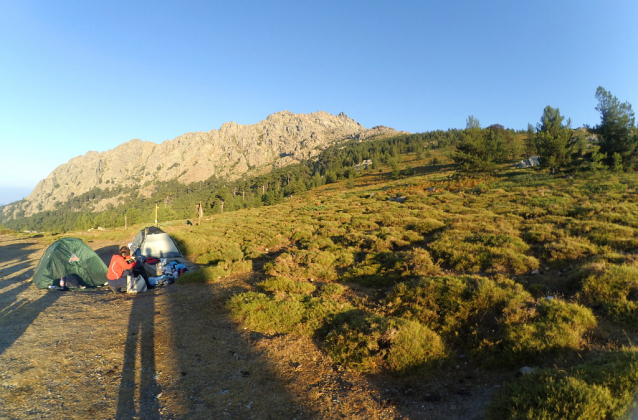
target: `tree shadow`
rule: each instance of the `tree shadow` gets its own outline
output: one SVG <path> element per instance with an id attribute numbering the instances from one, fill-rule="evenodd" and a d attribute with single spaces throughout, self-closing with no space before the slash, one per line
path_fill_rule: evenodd
<path id="1" fill-rule="evenodd" d="M 38 316 L 42 312 L 51 306 L 60 298 L 60 292 L 47 292 L 41 297 L 35 301 L 31 301 L 20 297 L 20 294 L 26 290 L 30 285 L 26 280 L 21 284 L 6 292 L 0 294 L 0 328 L 0 355 L 22 336 L 22 335 Z"/>
<path id="2" fill-rule="evenodd" d="M 23 242 L 15 244 L 9 244 L 0 246 L 0 300 L 0 355 L 18 340 L 38 316 L 43 311 L 50 307 L 60 296 L 59 292 L 46 293 L 33 301 L 23 294 L 31 286 L 30 278 L 35 270 L 31 269 L 24 271 L 32 265 L 30 260 L 35 251 L 27 249 L 36 242 Z M 12 260 L 24 261 L 17 264 L 9 265 Z"/>

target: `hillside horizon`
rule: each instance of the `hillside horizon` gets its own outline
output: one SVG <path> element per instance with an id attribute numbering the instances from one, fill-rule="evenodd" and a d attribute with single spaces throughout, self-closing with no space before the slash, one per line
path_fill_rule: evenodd
<path id="1" fill-rule="evenodd" d="M 256 124 L 241 125 L 231 121 L 222 124 L 219 128 L 206 132 L 189 132 L 161 143 L 132 139 L 104 152 L 90 151 L 61 164 L 44 179 L 40 181 L 22 203 L 10 202 L 4 205 L 3 213 L 20 211 L 28 216 L 40 211 L 52 210 L 72 197 L 85 193 L 94 188 L 109 189 L 125 184 L 140 187 L 162 181 L 176 180 L 185 185 L 215 176 L 231 180 L 236 179 L 248 172 L 257 173 L 299 162 L 317 154 L 321 150 L 331 144 L 346 139 L 364 139 L 405 133 L 380 125 L 367 129 L 341 111 L 337 116 L 321 111 L 308 114 L 295 114 L 289 111 L 280 111 L 270 115 Z"/>

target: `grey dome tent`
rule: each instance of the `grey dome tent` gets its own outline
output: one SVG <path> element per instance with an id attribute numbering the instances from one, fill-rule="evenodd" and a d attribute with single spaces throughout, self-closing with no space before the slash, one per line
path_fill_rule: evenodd
<path id="1" fill-rule="evenodd" d="M 160 228 L 152 226 L 142 229 L 136 236 L 131 246 L 131 250 L 134 255 L 139 249 L 139 254 L 147 258 L 149 257 L 162 258 L 173 258 L 184 257 L 171 237 Z"/>
<path id="2" fill-rule="evenodd" d="M 41 258 L 33 276 L 33 281 L 37 288 L 43 289 L 52 285 L 59 286 L 60 279 L 64 276 L 68 286 L 73 287 L 81 286 L 94 287 L 103 285 L 106 281 L 107 267 L 98 255 L 86 244 L 80 238 L 61 238 L 49 246 Z"/>

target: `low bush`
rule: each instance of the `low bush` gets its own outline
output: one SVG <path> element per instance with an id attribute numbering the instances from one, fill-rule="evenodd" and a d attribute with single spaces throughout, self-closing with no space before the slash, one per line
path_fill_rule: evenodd
<path id="1" fill-rule="evenodd" d="M 364 372 L 379 372 L 384 370 L 403 375 L 412 373 L 433 367 L 443 360 L 447 355 L 444 345 L 439 336 L 433 331 L 417 322 L 406 320 L 388 318 L 358 310 L 352 310 L 337 314 L 326 327 L 329 331 L 325 337 L 324 348 L 334 361 L 350 368 Z"/>
<path id="2" fill-rule="evenodd" d="M 270 292 L 277 292 L 277 291 L 289 293 L 310 294 L 314 292 L 316 288 L 313 284 L 302 281 L 295 281 L 285 277 L 271 277 L 256 285 L 260 287 L 264 290 Z"/>
<path id="3" fill-rule="evenodd" d="M 573 222 L 568 228 L 571 235 L 585 237 L 594 244 L 602 246 L 607 245 L 614 249 L 623 250 L 630 250 L 638 247 L 638 242 L 635 238 L 634 228 L 627 226 L 623 226 L 612 223 L 606 222 L 588 220 Z"/>
<path id="4" fill-rule="evenodd" d="M 402 375 L 407 375 L 430 369 L 437 366 L 447 357 L 447 353 L 444 343 L 439 335 L 425 326 L 417 322 L 407 320 L 397 319 L 390 321 L 386 335 L 390 345 L 386 358 L 389 370 L 394 373 Z"/>
<path id="5" fill-rule="evenodd" d="M 564 237 L 545 245 L 545 251 L 550 262 L 568 262 L 582 260 L 597 254 L 598 248 L 587 239 L 582 237 Z"/>
<path id="6" fill-rule="evenodd" d="M 416 321 L 441 334 L 445 341 L 471 352 L 483 364 L 504 366 L 550 356 L 557 351 L 580 348 L 583 335 L 597 324 L 589 308 L 558 300 L 541 299 L 537 302 L 518 284 L 506 279 L 494 280 L 477 276 L 423 278 L 414 282 L 399 284 L 388 297 L 389 314 Z"/>
<path id="7" fill-rule="evenodd" d="M 214 283 L 218 281 L 223 277 L 229 274 L 227 271 L 221 268 L 213 266 L 207 267 L 201 267 L 198 269 L 193 271 L 189 271 L 185 273 L 178 278 L 177 283 L 181 284 L 194 283 L 206 284 L 207 283 Z"/>
<path id="8" fill-rule="evenodd" d="M 422 235 L 427 235 L 432 233 L 446 225 L 444 223 L 438 220 L 426 217 L 419 221 L 407 224 L 406 229 L 413 230 L 417 232 Z"/>
<path id="9" fill-rule="evenodd" d="M 298 332 L 303 333 L 305 326 L 301 323 L 304 316 L 304 304 L 298 299 L 286 296 L 282 299 L 276 299 L 263 293 L 251 292 L 246 292 L 234 296 L 228 301 L 228 305 L 234 317 L 242 321 L 244 325 L 252 330 L 264 333 L 285 333 Z"/>
<path id="10" fill-rule="evenodd" d="M 528 228 L 522 232 L 522 236 L 524 240 L 530 243 L 542 243 L 554 241 L 562 234 L 562 230 L 557 228 L 555 225 L 547 223 L 530 223 Z"/>
<path id="11" fill-rule="evenodd" d="M 327 297 L 334 297 L 342 295 L 345 291 L 345 287 L 337 283 L 326 283 L 322 285 L 320 291 L 320 295 Z"/>
<path id="12" fill-rule="evenodd" d="M 228 267 L 228 271 L 232 274 L 245 273 L 253 271 L 253 262 L 249 260 L 241 260 L 239 261 L 231 261 Z"/>
<path id="13" fill-rule="evenodd" d="M 596 360 L 565 370 L 553 369 L 541 370 L 534 374 L 528 374 L 506 384 L 493 399 L 487 412 L 489 419 L 541 419 L 550 420 L 577 419 L 600 420 L 625 418 L 638 392 L 638 354 L 634 351 L 622 351 L 602 355 Z"/>
<path id="14" fill-rule="evenodd" d="M 205 254 L 198 257 L 196 261 L 199 264 L 214 264 L 220 261 L 239 261 L 243 259 L 244 255 L 239 244 L 235 243 L 227 244 Z"/>
<path id="15" fill-rule="evenodd" d="M 492 273 L 505 273 L 520 274 L 537 268 L 539 263 L 536 258 L 527 254 L 529 247 L 520 237 L 506 234 L 487 232 L 482 232 L 477 229 L 473 231 L 450 229 L 436 235 L 436 240 L 431 245 L 432 254 L 445 265 L 456 270 L 477 273 L 485 271 Z"/>
<path id="16" fill-rule="evenodd" d="M 265 285 L 274 291 L 273 295 L 256 292 L 247 292 L 236 295 L 229 299 L 227 305 L 235 319 L 242 322 L 247 328 L 264 333 L 294 333 L 307 336 L 313 336 L 319 330 L 324 327 L 327 320 L 337 313 L 349 310 L 353 307 L 348 303 L 324 297 L 314 298 L 307 294 L 283 292 L 277 288 L 289 288 L 297 290 L 289 284 L 292 280 L 280 280 Z"/>
<path id="17" fill-rule="evenodd" d="M 634 326 L 638 323 L 638 268 L 633 266 L 609 264 L 589 264 L 582 271 L 588 270 L 591 274 L 582 280 L 582 289 L 580 296 L 585 304 L 601 310 L 603 314 L 615 321 Z"/>
<path id="18" fill-rule="evenodd" d="M 541 298 L 536 305 L 521 313 L 510 315 L 504 322 L 502 337 L 504 344 L 503 350 L 508 353 L 512 362 L 522 362 L 532 360 L 542 360 L 543 357 L 559 351 L 568 350 L 577 350 L 582 347 L 584 334 L 596 326 L 596 320 L 590 309 L 574 303 L 570 303 L 557 299 L 545 299 Z M 500 363 L 495 358 L 494 363 Z"/>

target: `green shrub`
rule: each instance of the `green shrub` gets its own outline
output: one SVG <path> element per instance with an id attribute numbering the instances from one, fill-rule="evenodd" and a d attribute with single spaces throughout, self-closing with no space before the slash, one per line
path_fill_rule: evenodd
<path id="1" fill-rule="evenodd" d="M 383 364 L 380 343 L 387 327 L 387 319 L 358 310 L 352 310 L 337 314 L 326 327 L 331 329 L 325 336 L 324 348 L 333 360 L 337 363 L 353 369 L 365 372 L 373 372 L 380 371 Z"/>
<path id="2" fill-rule="evenodd" d="M 435 242 L 431 244 L 432 253 L 442 264 L 458 270 L 476 273 L 483 271 L 488 271 L 494 273 L 508 273 L 519 274 L 537 268 L 539 263 L 533 256 L 525 255 L 530 248 L 520 237 L 505 233 L 480 232 L 478 226 L 475 232 L 455 229 L 447 230 L 437 234 Z"/>
<path id="3" fill-rule="evenodd" d="M 348 267 L 342 278 L 347 281 L 356 282 L 366 286 L 375 287 L 382 287 L 391 286 L 406 279 L 406 277 L 416 277 L 436 274 L 441 270 L 432 260 L 427 250 L 420 248 L 415 248 L 412 250 L 406 251 L 370 253 L 364 254 L 360 261 Z"/>
<path id="4" fill-rule="evenodd" d="M 257 285 L 264 290 L 270 292 L 274 292 L 278 291 L 282 292 L 291 293 L 310 294 L 314 292 L 316 288 L 313 284 L 303 281 L 295 281 L 285 277 L 270 277 Z"/>
<path id="5" fill-rule="evenodd" d="M 345 290 L 344 286 L 337 283 L 326 283 L 321 287 L 320 292 L 321 296 L 332 297 L 339 296 L 343 294 Z"/>
<path id="6" fill-rule="evenodd" d="M 415 231 L 422 235 L 427 235 L 441 228 L 446 225 L 444 223 L 438 220 L 427 217 L 423 219 L 416 222 L 410 223 L 406 226 L 407 229 Z"/>
<path id="7" fill-rule="evenodd" d="M 229 268 L 228 269 L 231 274 L 243 273 L 250 272 L 253 270 L 253 262 L 249 260 L 242 260 L 240 261 L 234 261 L 229 264 Z"/>
<path id="8" fill-rule="evenodd" d="M 391 320 L 388 331 L 386 331 L 386 335 L 390 342 L 390 347 L 388 351 L 386 360 L 390 370 L 395 373 L 403 375 L 414 373 L 434 367 L 446 357 L 447 353 L 443 342 L 438 334 L 418 322 L 398 319 L 399 320 Z"/>
<path id="9" fill-rule="evenodd" d="M 628 226 L 623 226 L 608 222 L 595 221 L 590 220 L 586 221 L 573 222 L 568 228 L 572 235 L 585 237 L 593 243 L 597 245 L 603 246 L 607 245 L 615 249 L 624 250 L 630 250 L 638 247 L 638 242 L 635 238 L 634 229 Z"/>
<path id="10" fill-rule="evenodd" d="M 517 379 L 506 384 L 493 399 L 488 409 L 487 416 L 493 420 L 509 419 L 532 419 L 555 420 L 572 419 L 595 420 L 620 419 L 626 416 L 638 391 L 638 357 L 634 350 L 603 355 L 599 359 L 565 370 L 541 370 L 535 374 L 524 375 Z"/>
<path id="11" fill-rule="evenodd" d="M 209 281 L 209 279 L 205 272 L 205 268 L 200 268 L 200 269 L 192 271 L 187 272 L 180 276 L 177 280 L 177 284 L 200 284 L 211 283 L 214 281 Z"/>
<path id="12" fill-rule="evenodd" d="M 185 273 L 178 278 L 177 283 L 181 284 L 194 283 L 198 283 L 202 284 L 209 283 L 214 283 L 219 281 L 221 277 L 223 277 L 229 274 L 226 270 L 218 267 L 209 266 L 207 267 L 202 267 L 198 269 L 193 271 L 189 271 Z"/>
<path id="13" fill-rule="evenodd" d="M 557 300 L 542 299 L 536 303 L 520 284 L 507 279 L 495 280 L 477 276 L 466 276 L 462 277 L 446 276 L 437 278 L 426 278 L 397 285 L 387 299 L 390 314 L 419 322 L 442 335 L 446 341 L 468 350 L 486 365 L 496 364 L 502 366 L 542 358 L 560 350 L 580 348 L 582 336 L 596 325 L 595 318 L 589 309 L 578 305 Z"/>
<path id="14" fill-rule="evenodd" d="M 535 298 L 544 297 L 550 294 L 550 290 L 546 285 L 542 284 L 532 284 L 527 287 L 528 292 L 534 296 Z"/>
<path id="15" fill-rule="evenodd" d="M 358 371 L 367 372 L 378 372 L 385 370 L 402 375 L 408 374 L 433 367 L 447 355 L 443 343 L 437 334 L 419 323 L 412 321 L 388 318 L 364 312 L 359 309 L 338 313 L 327 326 L 330 330 L 325 338 L 324 347 L 327 352 L 335 362 Z"/>
<path id="16" fill-rule="evenodd" d="M 590 309 L 573 303 L 569 303 L 556 299 L 542 299 L 521 317 L 517 315 L 505 320 L 502 337 L 505 344 L 504 348 L 510 355 L 511 361 L 523 361 L 562 350 L 577 350 L 581 348 L 583 336 L 587 331 L 593 329 L 596 325 L 596 320 Z"/>
<path id="17" fill-rule="evenodd" d="M 575 261 L 587 258 L 597 254 L 597 247 L 585 238 L 579 237 L 563 237 L 558 240 L 545 245 L 545 251 L 548 255 L 548 259 L 552 262 L 565 261 Z"/>
<path id="18" fill-rule="evenodd" d="M 428 251 L 421 248 L 415 248 L 409 251 L 395 253 L 398 259 L 395 265 L 395 268 L 400 271 L 401 276 L 415 277 L 424 276 L 430 276 L 436 274 L 440 271 L 440 267 L 434 263 Z"/>
<path id="19" fill-rule="evenodd" d="M 246 327 L 252 330 L 264 333 L 286 333 L 297 332 L 304 327 L 302 320 L 304 316 L 304 304 L 299 300 L 287 296 L 283 299 L 279 300 L 262 293 L 252 292 L 246 292 L 233 296 L 228 302 L 228 306 L 236 319 L 241 320 Z"/>
<path id="20" fill-rule="evenodd" d="M 558 238 L 562 231 L 552 224 L 546 223 L 533 223 L 535 224 L 530 224 L 529 228 L 523 232 L 523 237 L 527 242 L 534 243 L 543 243 L 553 241 Z"/>
<path id="21" fill-rule="evenodd" d="M 297 289 L 290 284 L 290 279 L 281 279 L 264 285 L 273 291 L 274 295 L 255 292 L 247 292 L 233 296 L 227 303 L 234 318 L 242 322 L 247 328 L 264 333 L 294 333 L 308 336 L 312 336 L 319 330 L 325 327 L 326 321 L 337 313 L 353 309 L 350 304 L 322 297 L 314 298 L 306 294 L 295 293 L 295 290 L 302 290 L 303 286 Z M 283 289 L 287 288 L 293 290 L 289 293 L 278 289 Z"/>
<path id="22" fill-rule="evenodd" d="M 588 268 L 591 274 L 582 281 L 582 288 L 581 297 L 584 303 L 595 308 L 600 308 L 604 314 L 617 322 L 629 325 L 636 325 L 638 321 L 638 268 L 626 265 L 602 264 L 591 264 L 582 269 L 585 273 Z"/>
<path id="23" fill-rule="evenodd" d="M 294 242 L 300 242 L 305 243 L 309 242 L 313 235 L 313 230 L 306 227 L 305 229 L 301 228 L 295 229 L 291 236 L 290 235 L 290 240 Z"/>
<path id="24" fill-rule="evenodd" d="M 299 279 L 306 279 L 308 278 L 330 280 L 336 280 L 337 276 L 336 267 L 338 255 L 332 252 L 315 249 L 309 249 L 307 250 L 294 250 L 289 252 L 283 253 L 272 262 L 265 265 L 265 273 L 272 276 L 281 276 Z"/>

